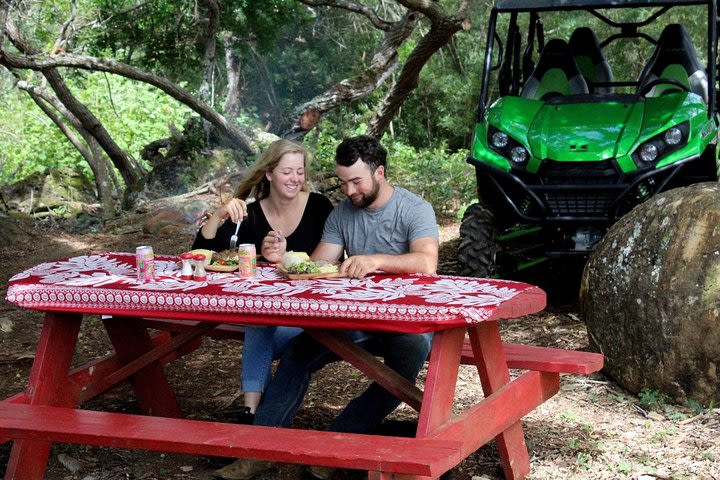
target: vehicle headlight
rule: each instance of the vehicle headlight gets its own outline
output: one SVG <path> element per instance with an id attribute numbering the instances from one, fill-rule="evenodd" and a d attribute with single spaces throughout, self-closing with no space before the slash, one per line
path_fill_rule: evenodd
<path id="1" fill-rule="evenodd" d="M 512 149 L 510 153 L 510 158 L 514 163 L 518 164 L 522 164 L 527 161 L 529 155 L 526 149 L 521 146 L 517 146 Z"/>
<path id="2" fill-rule="evenodd" d="M 508 142 L 508 135 L 501 131 L 497 131 L 491 135 L 491 144 L 495 147 L 501 149 L 507 146 Z"/>
<path id="3" fill-rule="evenodd" d="M 507 159 L 511 161 L 514 166 L 518 167 L 522 167 L 529 161 L 530 153 L 527 148 L 522 145 L 516 140 L 505 132 L 499 130 L 493 126 L 489 126 L 487 141 L 490 148 Z"/>
<path id="4" fill-rule="evenodd" d="M 672 146 L 680 144 L 683 139 L 683 135 L 681 129 L 676 127 L 672 127 L 665 132 L 664 136 L 664 140 L 667 144 Z"/>
<path id="5" fill-rule="evenodd" d="M 646 168 L 653 165 L 665 156 L 687 144 L 689 135 L 689 122 L 684 122 L 668 129 L 656 135 L 642 143 L 631 156 L 639 168 Z"/>
<path id="6" fill-rule="evenodd" d="M 645 162 L 652 162 L 656 160 L 658 156 L 659 151 L 656 145 L 652 143 L 646 143 L 641 146 L 640 151 L 640 158 Z"/>

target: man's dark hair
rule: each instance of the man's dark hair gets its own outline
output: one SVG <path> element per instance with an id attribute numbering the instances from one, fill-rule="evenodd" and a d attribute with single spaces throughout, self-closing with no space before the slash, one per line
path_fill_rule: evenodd
<path id="1" fill-rule="evenodd" d="M 379 166 L 386 167 L 386 162 L 387 152 L 375 138 L 365 135 L 360 136 L 345 138 L 337 148 L 335 160 L 338 165 L 347 167 L 351 166 L 360 160 L 367 164 L 373 173 Z"/>

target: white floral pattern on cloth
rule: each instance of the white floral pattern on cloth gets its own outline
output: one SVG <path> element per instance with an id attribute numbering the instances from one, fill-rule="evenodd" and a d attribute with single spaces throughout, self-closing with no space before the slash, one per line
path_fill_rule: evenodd
<path id="1" fill-rule="evenodd" d="M 273 266 L 259 266 L 256 278 L 242 278 L 232 273 L 208 273 L 207 280 L 202 282 L 180 279 L 177 257 L 155 256 L 156 281 L 142 282 L 135 279 L 135 255 L 125 253 L 108 253 L 77 257 L 44 263 L 13 276 L 9 283 L 7 300 L 18 306 L 40 310 L 53 310 L 136 315 L 164 314 L 169 316 L 196 312 L 198 318 L 221 314 L 285 316 L 337 319 L 365 319 L 369 321 L 411 322 L 428 325 L 441 323 L 448 326 L 464 323 L 477 323 L 492 317 L 499 305 L 519 297 L 525 292 L 531 293 L 532 312 L 543 307 L 544 299 L 536 287 L 516 282 L 448 276 L 375 274 L 362 279 L 332 278 L 309 280 L 288 280 Z"/>

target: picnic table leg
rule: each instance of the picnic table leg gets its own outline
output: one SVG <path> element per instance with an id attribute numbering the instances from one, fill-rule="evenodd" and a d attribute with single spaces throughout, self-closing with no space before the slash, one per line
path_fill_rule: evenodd
<path id="1" fill-rule="evenodd" d="M 30 405 L 46 405 L 72 407 L 77 405 L 77 395 L 73 391 L 68 375 L 76 345 L 82 318 L 81 314 L 56 313 L 50 312 L 46 314 L 30 374 L 26 395 Z M 51 446 L 51 442 L 24 440 L 15 440 L 13 444 L 5 475 L 5 480 L 42 480 L 44 476 Z"/>
<path id="2" fill-rule="evenodd" d="M 483 322 L 469 329 L 470 339 L 476 364 L 484 392 L 486 397 L 510 382 L 510 377 L 497 322 Z M 525 442 L 520 420 L 495 438 L 506 479 L 522 479 L 530 472 L 529 456 Z"/>
<path id="3" fill-rule="evenodd" d="M 430 354 L 424 392 L 416 436 L 421 437 L 428 437 L 432 435 L 433 431 L 451 419 L 459 366 L 466 328 L 457 328 L 434 333 L 432 349 Z"/>
<path id="4" fill-rule="evenodd" d="M 149 415 L 176 418 L 180 418 L 182 415 L 177 403 L 173 390 L 166 377 L 161 362 L 157 361 L 145 367 L 130 377 L 131 384 L 137 399 L 144 413 Z M 151 337 L 145 328 L 132 317 L 113 317 L 115 318 L 102 320 L 106 330 L 121 363 L 128 363 L 154 348 Z"/>

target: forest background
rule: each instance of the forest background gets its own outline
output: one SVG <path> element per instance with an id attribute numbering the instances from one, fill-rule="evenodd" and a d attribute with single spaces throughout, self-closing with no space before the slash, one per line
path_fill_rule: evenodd
<path id="1" fill-rule="evenodd" d="M 145 220 L 155 212 L 137 210 L 143 200 L 204 190 L 207 201 L 218 201 L 220 186 L 234 185 L 258 152 L 278 135 L 302 140 L 315 152 L 314 185 L 332 183 L 334 148 L 344 136 L 365 133 L 380 137 L 391 153 L 389 179 L 422 195 L 434 205 L 440 221 L 457 219 L 476 196 L 475 176 L 466 159 L 473 132 L 491 0 L 0 0 L 0 298 L 10 276 L 52 257 L 67 257 L 102 251 L 130 251 L 141 242 L 155 246 L 157 252 L 176 253 L 193 241 L 196 226 L 162 235 L 144 231 Z M 563 391 L 523 420 L 536 479 L 720 479 L 719 409 L 667 404 L 660 392 L 644 390 L 636 397 L 600 375 L 563 378 Z M 54 446 L 48 479 L 209 478 L 212 470 L 198 457 L 62 444 Z M 231 342 L 206 342 L 202 350 L 168 372 L 184 407 L 199 419 L 229 414 L 239 395 L 237 380 L 242 346 Z M 6 304 L 0 307 L 0 399 L 16 393 L 26 386 L 43 317 Z M 503 324 L 505 341 L 569 349 L 587 349 L 587 335 L 581 317 L 570 306 Z M 299 427 L 324 429 L 337 412 L 362 386 L 349 366 L 338 364 L 317 382 L 299 416 Z M 635 80 L 653 48 L 635 41 L 618 41 L 606 52 L 617 78 Z M 488 446 L 454 469 L 455 478 L 503 478 L 496 452 Z M 580 12 L 543 16 L 546 38 L 567 38 L 591 16 Z M 691 8 L 669 13 L 688 28 L 701 58 L 706 61 L 704 15 Z M 457 224 L 441 225 L 440 273 L 456 274 Z M 78 351 L 85 355 L 112 349 L 97 323 L 86 322 Z M 91 409 L 136 412 L 132 393 L 125 387 L 106 394 Z M 459 408 L 481 396 L 476 372 L 464 370 L 459 386 Z M 42 206 L 39 198 L 49 183 L 75 187 L 71 196 Z M 639 21 L 653 13 L 652 8 L 609 12 L 610 18 Z M 301 477 L 302 466 L 284 465 L 270 479 Z M 0 472 L 7 464 L 11 443 L 0 444 Z M 596 19 L 589 24 L 603 39 L 606 28 Z M 362 471 L 340 473 L 342 480 L 362 478 Z M 508 33 L 502 23 L 498 35 L 504 44 Z M 657 38 L 659 25 L 644 29 Z M 67 215 L 77 219 L 66 223 L 55 220 Z M 412 415 L 399 410 L 401 420 Z"/>
<path id="2" fill-rule="evenodd" d="M 483 63 L 487 18 L 493 3 L 488 0 L 375 0 L 364 2 L 345 0 L 235 0 L 153 1 L 125 0 L 19 1 L 3 0 L 0 20 L 6 17 L 0 74 L 0 185 L 4 210 L 33 210 L 32 194 L 51 173 L 65 182 L 79 182 L 101 204 L 102 217 L 107 219 L 132 206 L 127 193 L 145 185 L 149 174 L 161 164 L 165 170 L 182 170 L 181 183 L 162 193 L 177 194 L 203 183 L 209 162 L 223 149 L 242 168 L 275 136 L 303 139 L 316 154 L 315 172 L 331 172 L 334 148 L 344 136 L 365 133 L 381 138 L 391 151 L 391 180 L 419 193 L 432 202 L 441 217 L 461 216 L 464 207 L 475 200 L 474 174 L 465 160 L 471 140 Z M 635 79 L 653 46 L 614 42 L 607 53 L 617 75 Z M 546 38 L 568 38 L 573 29 L 587 22 L 587 13 L 563 13 L 543 16 Z M 701 16 L 685 9 L 681 22 L 690 30 L 701 57 L 705 56 Z M 613 14 L 645 18 L 650 9 L 624 10 Z M 70 207 L 60 204 L 51 206 L 49 214 L 64 215 Z M 603 39 L 603 26 L 599 21 L 592 26 Z M 503 42 L 507 31 L 498 31 Z M 179 165 L 181 157 L 190 167 Z"/>

